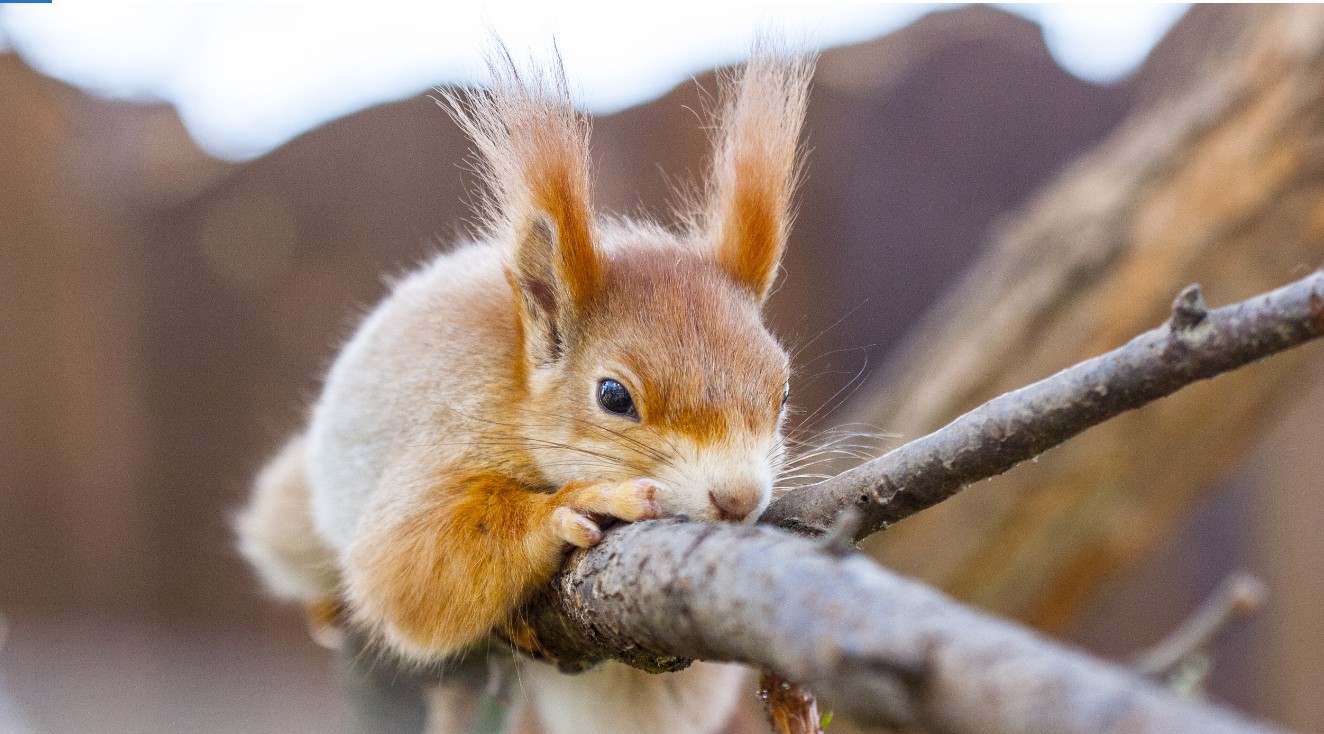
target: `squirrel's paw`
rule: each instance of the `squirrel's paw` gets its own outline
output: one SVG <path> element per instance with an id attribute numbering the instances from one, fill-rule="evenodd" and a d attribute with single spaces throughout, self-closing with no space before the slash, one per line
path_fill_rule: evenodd
<path id="1" fill-rule="evenodd" d="M 661 510 L 655 498 L 664 485 L 650 479 L 642 478 L 618 483 L 597 483 L 577 488 L 571 495 L 565 505 L 556 509 L 553 515 L 553 522 L 558 535 L 563 541 L 584 548 L 595 546 L 601 539 L 601 530 L 594 516 L 606 516 L 630 522 L 661 517 Z"/>
<path id="2" fill-rule="evenodd" d="M 665 489 L 660 483 L 648 478 L 641 478 L 613 485 L 605 485 L 603 489 L 608 505 L 604 510 L 607 514 L 628 522 L 661 518 L 661 510 L 655 495 Z"/>
<path id="3" fill-rule="evenodd" d="M 597 523 L 589 517 L 568 507 L 559 507 L 553 513 L 554 526 L 558 537 L 565 542 L 580 548 L 589 548 L 595 546 L 601 541 L 602 533 Z"/>

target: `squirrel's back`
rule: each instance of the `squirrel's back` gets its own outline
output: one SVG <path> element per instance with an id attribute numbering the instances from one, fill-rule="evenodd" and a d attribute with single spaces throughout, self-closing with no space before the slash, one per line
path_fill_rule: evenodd
<path id="1" fill-rule="evenodd" d="M 483 415 L 500 421 L 490 410 L 514 399 L 516 357 L 513 298 L 504 278 L 500 248 L 490 243 L 473 243 L 441 255 L 397 283 L 389 296 L 365 319 L 331 368 L 310 422 L 307 463 L 318 530 L 340 551 L 352 541 L 355 523 L 388 465 L 398 456 L 402 447 L 427 445 L 438 463 L 458 462 L 483 448 L 462 440 L 456 429 L 471 416 Z"/>

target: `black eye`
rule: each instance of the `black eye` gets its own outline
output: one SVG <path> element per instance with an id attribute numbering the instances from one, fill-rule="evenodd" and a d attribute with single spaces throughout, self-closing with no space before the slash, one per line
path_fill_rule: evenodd
<path id="1" fill-rule="evenodd" d="M 786 406 L 789 399 L 790 388 L 789 381 L 785 385 L 783 391 L 781 399 L 781 405 L 783 408 Z"/>
<path id="2" fill-rule="evenodd" d="M 604 379 L 598 385 L 598 401 L 600 406 L 608 412 L 637 419 L 638 415 L 632 397 L 623 385 L 613 379 Z"/>

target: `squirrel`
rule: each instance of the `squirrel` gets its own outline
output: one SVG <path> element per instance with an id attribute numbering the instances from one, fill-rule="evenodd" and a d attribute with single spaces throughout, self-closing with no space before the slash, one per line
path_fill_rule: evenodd
<path id="1" fill-rule="evenodd" d="M 476 146 L 486 194 L 479 209 L 482 235 L 404 277 L 362 323 L 333 363 L 307 425 L 258 476 L 251 501 L 236 520 L 241 549 L 275 594 L 303 602 L 325 625 L 361 629 L 407 661 L 440 661 L 513 626 L 521 604 L 559 569 L 569 549 L 599 543 L 604 522 L 679 516 L 702 522 L 753 522 L 768 504 L 786 453 L 783 436 L 790 372 L 789 355 L 765 325 L 760 311 L 775 281 L 791 222 L 811 61 L 801 56 L 759 48 L 744 69 L 725 81 L 708 181 L 674 226 L 597 216 L 591 204 L 587 118 L 573 108 L 561 62 L 521 70 L 503 48 L 489 58 L 493 86 L 483 94 L 442 100 Z M 713 732 L 721 727 L 734 709 L 741 678 L 738 667 L 699 664 L 679 673 L 655 676 L 610 663 L 575 677 L 538 663 L 520 681 L 548 732 Z"/>

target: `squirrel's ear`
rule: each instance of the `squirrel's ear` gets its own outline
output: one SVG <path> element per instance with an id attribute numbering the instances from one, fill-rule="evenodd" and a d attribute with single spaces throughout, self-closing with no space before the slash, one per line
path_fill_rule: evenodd
<path id="1" fill-rule="evenodd" d="M 713 241 L 717 260 L 730 276 L 760 301 L 766 298 L 776 277 L 793 216 L 791 203 L 801 163 L 799 138 L 805 112 L 812 62 L 807 58 L 770 50 L 762 40 L 742 73 L 724 83 L 722 112 L 705 203 L 706 234 Z"/>
<path id="2" fill-rule="evenodd" d="M 550 66 L 521 71 L 503 46 L 488 55 L 493 87 L 483 96 L 467 101 L 448 95 L 443 101 L 477 146 L 487 196 L 482 214 L 491 237 L 511 247 L 507 273 L 518 295 L 521 321 L 530 355 L 538 364 L 554 361 L 563 354 L 568 326 L 600 289 L 602 264 L 596 248 L 593 216 L 589 198 L 590 184 L 587 119 L 574 110 L 559 57 Z"/>
<path id="3" fill-rule="evenodd" d="M 564 354 L 571 325 L 597 289 L 600 265 L 590 239 L 568 236 L 561 222 L 552 213 L 542 213 L 531 218 L 517 236 L 513 261 L 507 272 L 517 295 L 519 315 L 528 356 L 538 365 L 556 361 Z"/>

